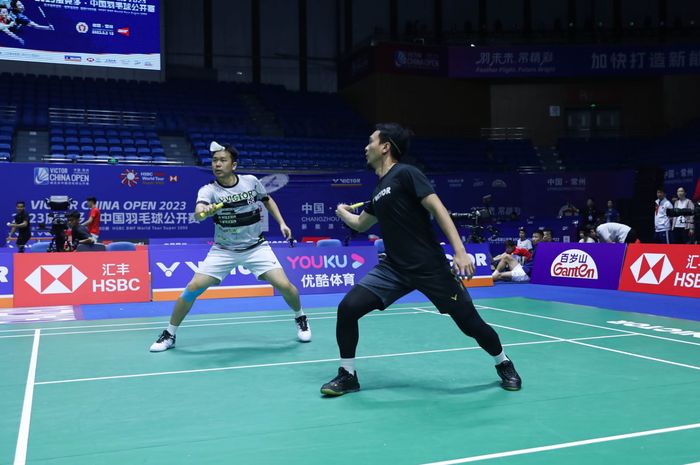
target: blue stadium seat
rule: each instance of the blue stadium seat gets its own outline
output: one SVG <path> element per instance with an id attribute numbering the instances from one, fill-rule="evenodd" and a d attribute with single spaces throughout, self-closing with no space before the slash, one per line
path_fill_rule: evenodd
<path id="1" fill-rule="evenodd" d="M 131 242 L 121 241 L 119 242 L 113 242 L 106 245 L 106 251 L 136 251 L 136 245 Z"/>
<path id="2" fill-rule="evenodd" d="M 318 241 L 317 240 L 316 246 L 319 247 L 337 247 L 342 246 L 342 242 L 338 239 L 322 239 Z"/>
<path id="3" fill-rule="evenodd" d="M 29 252 L 36 253 L 41 252 L 45 252 L 49 249 L 50 242 L 46 241 L 44 242 L 38 242 L 34 244 L 26 249 Z"/>

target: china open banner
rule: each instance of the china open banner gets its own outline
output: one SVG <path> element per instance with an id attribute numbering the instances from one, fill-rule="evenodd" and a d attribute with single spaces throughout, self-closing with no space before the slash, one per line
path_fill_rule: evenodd
<path id="1" fill-rule="evenodd" d="M 676 196 L 677 189 L 681 187 L 685 190 L 687 198 L 692 199 L 694 198 L 700 201 L 700 163 L 696 162 L 687 162 L 678 164 L 666 165 L 663 167 L 664 171 L 664 186 L 668 199 L 672 198 Z"/>
<path id="2" fill-rule="evenodd" d="M 13 254 L 1 251 L 0 252 L 0 308 L 7 308 L 12 307 L 13 283 Z"/>
<path id="3" fill-rule="evenodd" d="M 528 46 L 496 47 L 449 47 L 449 76 L 457 78 L 559 77 L 633 75 L 658 75 L 696 73 L 700 72 L 700 44 L 682 44 L 678 45 L 634 45 Z"/>
<path id="4" fill-rule="evenodd" d="M 294 247 L 273 244 L 272 248 L 290 280 L 299 290 L 301 294 L 346 292 L 377 263 L 377 252 L 375 246 L 337 247 Z M 149 247 L 149 253 L 152 277 L 153 300 L 176 300 L 208 253 L 210 247 L 202 244 L 195 244 L 187 246 L 163 246 Z M 244 266 L 238 266 L 217 286 L 210 287 L 200 298 L 220 298 L 266 296 L 274 296 L 274 289 L 267 282 L 257 280 Z"/>
<path id="5" fill-rule="evenodd" d="M 607 289 L 617 289 L 622 265 L 625 253 L 625 244 L 571 243 L 540 242 L 537 246 L 531 282 L 537 284 Z"/>
<path id="6" fill-rule="evenodd" d="M 148 262 L 148 255 L 146 251 L 115 252 L 63 253 L 36 253 L 14 254 L 14 306 L 19 307 L 49 306 L 127 302 L 146 302 L 150 300 L 150 288 Z"/>
<path id="7" fill-rule="evenodd" d="M 700 245 L 633 244 L 628 246 L 620 281 L 619 290 L 700 298 Z"/>
<path id="8" fill-rule="evenodd" d="M 160 0 L 123 0 L 119 1 L 87 0 L 22 0 L 23 8 L 8 8 L 8 23 L 0 37 L 0 59 L 7 60 L 62 64 L 160 70 Z M 0 7 L 4 7 L 10 1 L 2 1 Z M 38 27 L 28 25 L 34 22 Z"/>

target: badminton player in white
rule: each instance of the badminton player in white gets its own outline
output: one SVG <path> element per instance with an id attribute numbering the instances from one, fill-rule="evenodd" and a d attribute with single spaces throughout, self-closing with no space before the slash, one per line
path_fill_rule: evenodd
<path id="1" fill-rule="evenodd" d="M 168 326 L 150 347 L 150 352 L 162 352 L 175 346 L 177 329 L 198 297 L 210 286 L 220 283 L 234 267 L 241 265 L 245 267 L 258 278 L 268 282 L 281 293 L 286 302 L 294 312 L 298 339 L 303 342 L 311 341 L 311 331 L 305 314 L 302 309 L 297 288 L 290 282 L 270 246 L 262 234 L 261 211 L 258 202 L 262 202 L 270 214 L 279 224 L 282 235 L 287 239 L 291 239 L 291 230 L 286 224 L 275 201 L 268 195 L 263 185 L 255 176 L 236 174 L 238 153 L 234 147 L 212 142 L 210 148 L 212 155 L 212 169 L 216 179 L 202 187 L 198 193 L 195 217 L 198 221 L 212 216 L 215 224 L 215 241 L 207 256 L 175 304 Z"/>

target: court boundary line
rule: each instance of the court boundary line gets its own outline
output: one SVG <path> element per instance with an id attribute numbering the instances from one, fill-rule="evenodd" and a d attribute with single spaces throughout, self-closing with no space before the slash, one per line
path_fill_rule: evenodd
<path id="1" fill-rule="evenodd" d="M 0 329 L 0 334 L 14 332 L 25 332 L 32 333 L 36 329 L 41 329 L 44 331 L 50 331 L 68 329 L 99 328 L 147 325 L 168 325 L 168 319 L 164 319 L 152 322 L 144 322 L 124 323 L 85 325 L 52 327 L 32 328 Z M 277 318 L 284 315 L 271 315 L 245 316 L 210 318 L 196 318 L 200 315 L 213 315 L 211 314 L 197 314 L 190 318 L 188 322 L 215 321 L 242 320 L 246 319 L 265 318 Z M 254 313 L 264 313 L 280 312 L 291 315 L 291 310 L 272 310 L 264 311 L 246 312 L 238 312 L 247 314 Z M 332 311 L 314 312 L 305 312 L 308 316 L 337 314 L 337 310 Z M 392 306 L 383 311 L 392 310 L 402 310 L 413 309 L 415 304 L 406 304 L 406 306 L 398 307 Z M 84 320 L 71 320 L 77 322 L 86 321 Z M 186 322 L 182 327 L 188 326 Z M 0 335 L 0 338 L 7 337 Z M 104 320 L 94 320 L 98 322 Z M 138 317 L 141 318 L 150 318 L 148 317 Z M 49 324 L 53 322 L 44 322 Z M 22 336 L 31 336 L 32 334 Z"/>
<path id="2" fill-rule="evenodd" d="M 20 423 L 14 458 L 14 465 L 24 465 L 26 462 L 30 426 L 34 392 L 39 345 L 41 334 L 41 329 L 36 329 L 34 333 L 34 337 L 27 378 L 25 389 L 25 393 L 21 415 Z"/>
<path id="3" fill-rule="evenodd" d="M 509 313 L 556 321 L 602 329 L 606 329 L 610 331 L 629 333 L 640 335 L 646 337 L 680 343 L 700 346 L 700 343 L 665 337 L 644 333 L 603 326 L 594 324 L 563 319 L 541 315 L 522 312 L 490 306 L 480 305 L 476 304 L 476 308 L 489 309 Z M 605 310 L 612 311 L 607 309 L 600 309 Z M 629 314 L 633 312 L 625 312 Z"/>
<path id="4" fill-rule="evenodd" d="M 549 445 L 509 451 L 468 457 L 436 462 L 424 463 L 420 465 L 454 465 L 494 459 L 549 451 L 600 443 L 661 434 L 700 428 L 700 423 L 683 425 L 636 432 L 596 438 Z"/>
<path id="5" fill-rule="evenodd" d="M 531 334 L 547 338 L 562 340 L 569 343 L 620 354 L 642 359 L 653 361 L 680 367 L 692 369 L 700 371 L 700 366 L 691 365 L 673 361 L 625 351 L 602 346 L 598 346 L 577 341 L 570 339 L 562 339 L 558 337 L 526 330 L 518 329 L 497 324 L 489 323 L 492 326 L 498 327 Z M 440 313 L 433 311 L 426 311 L 426 313 L 430 313 L 440 315 Z M 632 335 L 643 335 L 643 333 L 637 334 L 631 331 Z M 509 311 L 509 312 L 517 314 L 521 312 Z M 495 308 L 491 308 L 495 310 L 502 310 Z M 524 315 L 530 316 L 528 313 Z"/>
<path id="6" fill-rule="evenodd" d="M 237 370 L 243 369 L 298 365 L 334 362 L 338 362 L 340 358 L 331 358 L 327 359 L 321 359 L 305 360 L 248 365 L 238 365 L 199 369 L 183 370 L 163 372 L 139 373 L 133 374 L 71 379 L 35 382 L 35 385 L 50 385 L 94 381 L 101 381 L 105 380 L 138 378 L 171 375 L 214 372 Z M 472 346 L 468 347 L 464 347 L 386 354 L 380 354 L 361 356 L 356 357 L 356 359 L 373 359 L 452 352 L 475 350 L 483 350 L 478 346 Z M 551 339 L 547 340 L 533 341 L 505 344 L 504 347 L 506 347 L 558 343 L 567 342 L 567 339 Z M 577 338 L 577 340 L 589 340 L 628 337 L 634 335 L 601 335 L 581 338 Z"/>
<path id="7" fill-rule="evenodd" d="M 49 333 L 44 332 L 43 337 L 67 335 L 93 334 L 119 332 L 142 331 L 149 331 L 157 329 L 152 327 L 145 327 L 141 328 L 126 328 L 102 330 L 80 331 L 69 331 Z M 251 324 L 260 324 L 269 323 L 288 322 L 293 320 L 285 317 L 284 319 L 273 320 L 247 321 L 238 321 L 217 323 L 197 324 L 185 324 L 180 327 L 184 328 L 194 328 L 216 326 L 227 326 Z M 413 312 L 397 312 L 379 313 L 371 315 L 367 315 L 368 317 L 389 316 L 411 315 L 420 314 L 420 312 L 415 311 Z M 0 336 L 0 339 L 16 338 L 23 337 L 31 337 L 31 334 L 24 334 L 20 335 L 12 335 Z M 323 316 L 312 318 L 310 322 L 318 320 L 334 319 L 338 316 Z M 43 331 L 48 331 L 45 327 Z M 337 312 L 328 312 L 334 314 Z M 311 314 L 306 314 L 312 316 Z"/>

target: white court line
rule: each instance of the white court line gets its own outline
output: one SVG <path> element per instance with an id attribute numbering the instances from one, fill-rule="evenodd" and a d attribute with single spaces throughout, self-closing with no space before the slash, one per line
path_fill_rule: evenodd
<path id="1" fill-rule="evenodd" d="M 36 329 L 34 333 L 34 338 L 27 378 L 23 405 L 17 442 L 14 460 L 14 465 L 24 465 L 26 461 L 31 415 L 33 399 L 39 344 L 41 333 L 41 329 Z"/>
<path id="2" fill-rule="evenodd" d="M 153 331 L 154 327 L 145 327 L 143 328 L 130 328 L 84 331 L 72 331 L 48 333 L 44 332 L 42 336 L 46 337 L 50 336 L 71 335 L 105 333 L 121 332 L 144 331 Z M 247 321 L 239 321 L 219 323 L 195 324 L 190 323 L 182 326 L 184 328 L 194 328 L 216 326 L 226 326 L 250 324 L 259 324 L 283 322 L 289 322 L 294 320 L 288 318 L 273 320 Z M 367 315 L 367 317 L 392 316 L 409 315 L 421 314 L 421 312 L 416 311 L 414 312 L 389 312 Z M 316 317 L 310 319 L 310 322 L 328 319 L 336 319 L 335 312 L 328 312 L 334 314 L 334 316 Z M 31 335 L 27 334 L 25 335 L 18 335 L 0 336 L 0 339 L 23 337 L 30 337 Z M 76 329 L 81 329 L 81 326 Z"/>
<path id="3" fill-rule="evenodd" d="M 230 366 L 202 369 L 185 370 L 164 372 L 158 372 L 124 375 L 119 375 L 99 377 L 36 382 L 35 385 L 43 385 L 62 384 L 79 382 L 134 378 L 184 374 L 214 372 L 256 368 L 297 365 L 323 363 L 339 361 L 339 357 L 338 358 L 323 359 L 268 363 L 264 364 Z M 474 350 L 481 350 L 480 346 L 474 346 L 470 347 L 466 347 L 420 351 L 388 354 L 384 354 L 363 356 L 355 357 L 358 359 L 374 359 L 418 355 L 440 353 Z M 549 340 L 504 344 L 506 347 L 517 346 L 558 343 L 561 342 L 571 342 L 567 339 Z M 629 335 L 608 335 L 606 336 L 597 336 L 580 338 L 577 340 L 589 340 L 625 337 Z"/>
<path id="4" fill-rule="evenodd" d="M 454 465 L 489 460 L 499 458 L 515 456 L 568 448 L 627 439 L 655 435 L 700 428 L 700 423 L 683 425 L 639 432 L 617 435 L 590 439 L 537 447 L 509 451 L 462 458 L 437 462 L 426 463 L 421 465 Z"/>
<path id="5" fill-rule="evenodd" d="M 73 330 L 87 328 L 97 328 L 120 327 L 134 326 L 157 325 L 167 325 L 168 320 L 158 320 L 160 321 L 148 322 L 120 323 L 87 325 L 79 325 L 56 327 L 48 327 L 40 328 L 44 331 L 51 331 L 68 329 Z M 278 318 L 284 315 L 281 314 L 273 315 L 258 315 L 211 318 L 189 318 L 190 322 L 228 321 L 233 320 Z M 20 328 L 18 329 L 4 329 L 0 330 L 0 334 L 14 332 L 33 332 L 35 328 Z M 337 314 L 337 310 L 332 311 L 316 312 L 305 312 L 309 316 Z M 386 314 L 388 309 L 392 311 L 397 310 L 415 309 L 409 305 L 404 307 L 396 306 L 392 306 L 385 310 Z M 271 311 L 268 313 L 275 312 L 284 313 L 285 311 L 280 310 L 278 311 Z M 287 314 L 291 315 L 291 311 L 286 311 Z M 188 325 L 186 323 L 183 327 Z M 77 322 L 82 320 L 76 320 Z"/>
<path id="6" fill-rule="evenodd" d="M 564 339 L 554 336 L 505 326 L 501 325 L 491 324 L 493 326 L 543 337 L 560 341 L 570 342 L 569 343 L 611 352 L 638 358 L 648 360 L 700 371 L 700 366 L 685 364 L 668 360 L 639 354 L 585 343 L 577 341 L 573 339 Z M 632 333 L 629 335 L 645 335 L 642 333 L 637 333 L 624 331 L 627 333 Z M 432 311 L 425 311 L 428 313 L 439 314 L 439 313 Z M 483 307 L 498 310 L 504 310 L 491 307 Z M 513 313 L 519 313 L 521 312 L 507 311 Z M 523 314 L 529 316 L 536 316 L 529 314 Z"/>
<path id="7" fill-rule="evenodd" d="M 700 343 L 665 337 L 658 336 L 650 334 L 626 330 L 581 322 L 540 315 L 494 307 L 481 305 L 476 305 L 477 308 L 487 309 L 527 316 L 572 324 L 602 329 L 606 329 L 610 331 L 635 334 L 650 338 L 659 339 L 674 342 L 692 345 L 700 346 Z"/>

